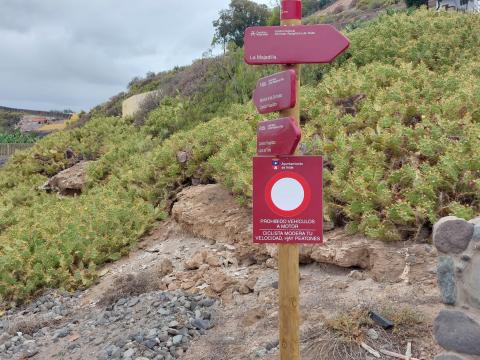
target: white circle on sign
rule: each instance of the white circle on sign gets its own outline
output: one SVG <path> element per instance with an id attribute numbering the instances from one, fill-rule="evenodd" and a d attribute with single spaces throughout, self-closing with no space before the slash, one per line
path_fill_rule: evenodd
<path id="1" fill-rule="evenodd" d="M 271 198 L 274 205 L 281 210 L 286 211 L 291 211 L 297 209 L 303 203 L 305 195 L 304 189 L 300 182 L 296 179 L 285 177 L 287 178 L 282 178 L 275 182 L 272 188 L 271 193 Z"/>

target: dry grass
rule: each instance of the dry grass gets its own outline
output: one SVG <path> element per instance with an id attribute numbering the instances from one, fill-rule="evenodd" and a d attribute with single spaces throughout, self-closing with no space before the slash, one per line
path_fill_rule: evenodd
<path id="1" fill-rule="evenodd" d="M 135 296 L 152 291 L 155 291 L 159 289 L 162 276 L 156 271 L 147 271 L 137 274 L 129 274 L 115 278 L 110 287 L 97 303 L 102 306 L 107 306 L 114 303 L 120 299 L 131 296 Z"/>
<path id="2" fill-rule="evenodd" d="M 5 331 L 11 335 L 15 335 L 18 331 L 24 334 L 32 335 L 43 327 L 50 326 L 54 321 L 46 319 L 42 316 L 37 315 L 21 316 L 18 315 L 6 321 Z"/>
<path id="3" fill-rule="evenodd" d="M 49 124 L 45 125 L 38 129 L 38 131 L 43 132 L 48 132 L 58 130 L 62 130 L 66 128 L 67 127 L 66 123 L 58 123 L 54 124 Z"/>
<path id="4" fill-rule="evenodd" d="M 305 359 L 312 360 L 364 360 L 367 353 L 360 345 L 363 341 L 376 350 L 385 349 L 400 353 L 404 351 L 407 342 L 418 338 L 418 334 L 428 334 L 430 329 L 424 320 L 424 316 L 413 308 L 408 306 L 397 307 L 392 304 L 381 304 L 376 306 L 372 305 L 361 305 L 344 309 L 330 319 L 326 320 L 324 325 L 309 329 L 302 335 L 302 341 L 305 345 Z M 395 323 L 394 329 L 386 331 L 371 320 L 368 314 L 373 308 L 383 316 Z M 367 336 L 368 329 L 374 329 L 379 335 L 378 339 L 372 339 Z"/>

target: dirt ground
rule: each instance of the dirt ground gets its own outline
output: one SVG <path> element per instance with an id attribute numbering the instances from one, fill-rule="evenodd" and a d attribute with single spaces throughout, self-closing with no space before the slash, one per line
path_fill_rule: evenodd
<path id="1" fill-rule="evenodd" d="M 408 282 L 377 282 L 370 277 L 367 271 L 356 271 L 361 277 L 349 276 L 354 269 L 325 264 L 313 263 L 301 266 L 301 313 L 302 359 L 320 359 L 315 343 L 331 332 L 324 328 L 325 320 L 358 307 L 377 310 L 384 308 L 409 309 L 423 318 L 423 325 L 414 325 L 416 333 L 398 334 L 386 332 L 376 325 L 372 325 L 385 341 L 380 344 L 388 350 L 404 354 L 407 342 L 412 341 L 414 355 L 419 359 L 432 359 L 438 350 L 433 340 L 430 325 L 441 307 L 434 274 L 431 270 L 432 262 L 426 262 L 424 268 L 424 276 L 420 281 Z M 238 283 L 253 275 L 258 277 L 255 290 L 247 294 L 241 294 L 231 288 L 217 295 L 222 302 L 215 320 L 216 326 L 205 336 L 193 342 L 184 358 L 185 360 L 278 359 L 278 281 L 277 270 L 264 264 L 240 265 L 236 263 L 220 268 Z M 183 273 L 183 264 L 198 251 L 205 250 L 214 253 L 228 252 L 234 259 L 235 251 L 231 245 L 226 249 L 224 244 L 193 236 L 184 232 L 175 224 L 167 223 L 161 225 L 127 258 L 106 267 L 102 278 L 98 284 L 85 292 L 83 302 L 85 306 L 96 303 L 107 290 L 116 276 L 132 272 L 149 271 L 161 258 L 170 257 L 178 272 Z M 365 360 L 368 353 L 360 350 L 361 357 L 351 357 Z M 214 295 L 206 288 L 198 291 Z M 365 342 L 370 343 L 367 336 Z M 379 342 L 371 341 L 372 345 Z"/>

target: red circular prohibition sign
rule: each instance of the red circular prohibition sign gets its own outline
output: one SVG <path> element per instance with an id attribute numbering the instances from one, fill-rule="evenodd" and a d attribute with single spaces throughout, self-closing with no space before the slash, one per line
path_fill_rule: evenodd
<path id="1" fill-rule="evenodd" d="M 267 205 L 272 212 L 283 217 L 292 217 L 298 215 L 304 211 L 308 206 L 310 202 L 311 198 L 311 190 L 310 186 L 303 176 L 293 172 L 286 171 L 277 174 L 270 179 L 267 183 L 265 189 L 265 200 Z M 291 210 L 285 210 L 281 209 L 274 204 L 272 197 L 272 190 L 276 183 L 280 180 L 286 178 L 290 178 L 295 180 L 299 182 L 303 189 L 304 195 L 303 199 L 299 206 Z"/>

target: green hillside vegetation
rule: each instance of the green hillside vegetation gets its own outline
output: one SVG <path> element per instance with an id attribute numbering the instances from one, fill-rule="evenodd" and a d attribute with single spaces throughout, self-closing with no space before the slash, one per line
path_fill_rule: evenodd
<path id="1" fill-rule="evenodd" d="M 59 287 L 69 290 L 89 286 L 94 280 L 98 266 L 128 253 L 131 247 L 156 220 L 166 217 L 176 194 L 191 183 L 221 182 L 246 205 L 251 201 L 251 158 L 255 151 L 255 125 L 261 118 L 248 100 L 257 78 L 275 68 L 247 67 L 241 63 L 241 50 L 233 50 L 227 58 L 205 60 L 213 62 L 222 61 L 229 65 L 215 73 L 209 67 L 198 82 L 201 90 L 190 94 L 164 98 L 160 106 L 149 114 L 142 126 L 134 126 L 134 120 L 105 116 L 105 112 L 116 100 L 94 110 L 92 119 L 83 127 L 53 134 L 41 140 L 31 149 L 17 153 L 0 173 L 0 293 L 3 300 L 23 301 L 45 287 Z M 326 217 L 338 224 L 345 224 L 349 231 L 387 240 L 397 240 L 414 237 L 424 228 L 429 228 L 441 216 L 452 214 L 471 219 L 480 209 L 480 62 L 478 58 L 480 23 L 478 16 L 451 12 L 436 13 L 421 10 L 411 13 L 386 14 L 348 34 L 352 44 L 348 52 L 330 66 L 305 66 L 303 78 L 309 78 L 302 90 L 302 110 L 303 141 L 309 154 L 323 154 L 325 158 L 325 199 Z M 64 153 L 67 148 L 90 160 L 88 188 L 82 195 L 74 198 L 62 198 L 36 189 L 49 178 L 69 165 Z M 189 159 L 184 165 L 176 160 L 178 151 L 186 151 Z"/>
<path id="2" fill-rule="evenodd" d="M 304 24 L 332 24 L 338 28 L 341 29 L 345 28 L 349 30 L 355 28 L 376 17 L 382 12 L 387 11 L 392 12 L 405 9 L 405 5 L 404 1 L 398 0 L 354 0 L 346 3 L 333 4 L 327 13 L 323 12 L 317 12 L 312 14 L 304 19 Z"/>
<path id="3" fill-rule="evenodd" d="M 30 143 L 28 144 L 33 143 L 38 140 L 37 136 L 33 134 L 28 134 L 22 133 L 19 131 L 12 131 L 14 132 L 9 132 L 1 133 L 0 131 L 0 144 L 3 143 Z"/>

